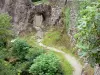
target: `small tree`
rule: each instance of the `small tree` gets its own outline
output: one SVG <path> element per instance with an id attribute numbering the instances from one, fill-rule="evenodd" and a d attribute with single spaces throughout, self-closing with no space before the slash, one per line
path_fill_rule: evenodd
<path id="1" fill-rule="evenodd" d="M 30 47 L 24 40 L 17 39 L 13 42 L 12 49 L 12 54 L 17 57 L 21 59 L 24 59 L 26 54 L 27 54 L 28 50 Z"/>
<path id="2" fill-rule="evenodd" d="M 10 29 L 11 25 L 10 20 L 11 22 L 11 17 L 6 14 L 0 14 L 0 46 L 6 46 L 7 42 L 7 41 L 9 38 L 11 34 L 11 30 Z"/>
<path id="3" fill-rule="evenodd" d="M 57 59 L 55 55 L 51 53 L 46 53 L 48 54 L 43 54 L 38 57 L 34 60 L 34 64 L 31 65 L 33 66 L 31 66 L 29 71 L 35 75 L 62 75 L 62 73 L 60 67 L 61 67 L 60 64 L 59 60 Z"/>

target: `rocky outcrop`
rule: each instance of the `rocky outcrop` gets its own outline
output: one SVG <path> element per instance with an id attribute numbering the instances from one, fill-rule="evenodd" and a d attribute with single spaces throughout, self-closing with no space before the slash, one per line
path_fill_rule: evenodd
<path id="1" fill-rule="evenodd" d="M 33 4 L 31 0 L 0 0 L 0 13 L 6 13 L 10 15 L 11 17 L 12 15 L 12 23 L 14 32 L 18 35 L 18 34 L 23 33 L 29 32 L 36 29 L 34 27 L 35 24 L 34 19 L 35 15 L 37 15 L 37 14 L 41 16 L 41 14 L 43 18 L 42 25 L 45 27 L 49 25 L 49 26 L 54 25 L 60 24 L 57 22 L 61 22 L 60 18 L 61 19 L 62 10 L 65 5 L 67 1 L 68 0 L 48 0 L 50 4 L 46 5 L 48 4 L 44 4 L 34 5 Z"/>
<path id="2" fill-rule="evenodd" d="M 49 26 L 54 25 L 60 24 L 58 22 L 62 21 L 60 20 L 61 18 L 62 10 L 65 5 L 67 1 L 68 0 L 49 0 L 50 5 L 49 3 L 48 5 L 46 4 L 33 5 L 32 1 L 30 0 L 0 0 L 0 13 L 6 13 L 10 15 L 11 17 L 12 15 L 12 21 L 13 29 L 14 31 L 17 35 L 21 33 L 23 34 L 27 32 L 29 32 L 33 30 L 35 30 L 34 24 L 35 26 L 34 18 L 36 14 L 37 16 L 37 14 L 41 16 L 41 14 L 43 18 L 42 25 L 45 27 L 49 25 Z"/>
<path id="3" fill-rule="evenodd" d="M 29 32 L 33 30 L 35 30 L 34 24 L 35 26 L 34 18 L 36 14 L 37 16 L 37 14 L 41 16 L 41 14 L 43 18 L 42 25 L 44 25 L 44 27 L 47 25 L 54 25 L 58 22 L 60 18 L 58 17 L 60 17 L 62 12 L 62 8 L 63 8 L 66 2 L 66 0 L 52 0 L 48 1 L 51 3 L 48 5 L 44 4 L 34 5 L 33 4 L 31 0 L 0 0 L 0 13 L 6 13 L 10 15 L 11 17 L 12 15 L 12 21 L 13 29 L 14 31 L 17 35 L 21 33 L 23 34 L 27 32 Z M 54 3 L 56 4 L 53 4 Z"/>
<path id="4" fill-rule="evenodd" d="M 34 18 L 35 14 L 42 15 L 43 17 L 43 21 L 49 23 L 46 21 L 49 21 L 49 19 L 51 12 L 50 14 L 51 8 L 50 6 L 45 4 L 46 5 L 41 5 L 43 4 L 35 6 L 34 6 L 32 2 L 30 1 L 32 0 L 0 0 L 0 13 L 6 13 L 10 15 L 11 17 L 12 15 L 12 23 L 14 32 L 17 34 L 23 33 L 29 31 L 35 30 L 34 27 Z"/>
<path id="5" fill-rule="evenodd" d="M 64 7 L 66 6 L 67 0 L 49 0 L 52 7 L 51 18 L 51 22 L 50 20 L 51 25 L 55 25 L 62 24 L 57 22 L 61 21 L 62 12 Z"/>
<path id="6" fill-rule="evenodd" d="M 43 4 L 33 5 L 32 1 L 30 0 L 0 0 L 0 13 L 6 13 L 10 15 L 11 17 L 12 15 L 12 23 L 14 32 L 18 35 L 19 34 L 23 34 L 27 32 L 32 32 L 30 31 L 36 30 L 34 26 L 36 24 L 35 21 L 35 15 L 39 15 L 43 17 L 43 19 L 42 24 L 44 28 L 54 25 L 63 25 L 62 23 L 61 16 L 62 18 L 61 14 L 62 16 L 62 10 L 65 6 L 67 2 L 67 0 L 48 0 L 49 2 L 49 4 Z"/>
<path id="7" fill-rule="evenodd" d="M 94 75 L 100 75 L 100 64 L 97 64 L 95 67 L 95 71 Z"/>
<path id="8" fill-rule="evenodd" d="M 25 30 L 27 25 L 28 25 L 28 20 L 31 9 L 31 4 L 30 0 L 0 0 L 0 13 L 6 13 L 10 15 L 11 17 L 12 15 L 12 19 L 13 29 L 16 34 L 19 34 L 20 31 Z"/>
<path id="9" fill-rule="evenodd" d="M 76 32 L 76 24 L 77 20 L 76 22 L 78 14 L 77 15 L 78 11 L 77 7 L 78 8 L 77 6 L 78 2 L 73 0 L 68 0 L 67 3 L 67 8 L 71 9 L 70 10 L 70 17 L 69 26 L 68 33 L 71 39 L 71 43 L 72 47 L 75 46 L 75 41 L 74 36 Z"/>

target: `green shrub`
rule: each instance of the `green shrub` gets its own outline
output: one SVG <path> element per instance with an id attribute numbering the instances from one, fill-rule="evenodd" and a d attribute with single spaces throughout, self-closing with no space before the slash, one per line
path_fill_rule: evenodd
<path id="1" fill-rule="evenodd" d="M 54 54 L 50 53 L 45 53 L 47 54 L 43 54 L 38 57 L 34 60 L 34 64 L 31 65 L 30 70 L 29 68 L 30 73 L 33 73 L 35 75 L 62 75 L 60 68 L 61 67 L 60 64 L 59 60 Z"/>
<path id="2" fill-rule="evenodd" d="M 23 40 L 18 39 L 14 41 L 13 44 L 12 49 L 12 53 L 13 55 L 18 57 L 22 59 L 25 58 L 26 53 L 27 55 L 28 49 L 31 47 Z"/>
<path id="3" fill-rule="evenodd" d="M 6 46 L 7 44 L 8 39 L 11 37 L 11 30 L 8 28 L 11 28 L 11 22 L 10 24 L 11 18 L 11 17 L 6 14 L 0 14 L 0 48 L 2 46 Z"/>
<path id="4" fill-rule="evenodd" d="M 0 59 L 0 75 L 16 75 L 16 71 L 13 66 L 9 64 L 9 63 L 5 61 Z"/>
<path id="5" fill-rule="evenodd" d="M 34 48 L 30 48 L 27 55 L 26 54 L 26 59 L 31 60 L 35 59 L 36 57 L 46 52 L 45 51 L 45 50 L 41 48 L 33 47 Z"/>
<path id="6" fill-rule="evenodd" d="M 8 49 L 2 48 L 0 48 L 0 59 L 3 59 L 11 57 L 11 53 Z"/>
<path id="7" fill-rule="evenodd" d="M 17 63 L 13 66 L 16 68 L 16 72 L 20 75 L 30 75 L 29 71 L 28 70 L 31 64 L 29 61 L 26 61 L 22 62 L 15 62 Z M 27 72 L 27 74 L 23 74 L 23 72 Z"/>

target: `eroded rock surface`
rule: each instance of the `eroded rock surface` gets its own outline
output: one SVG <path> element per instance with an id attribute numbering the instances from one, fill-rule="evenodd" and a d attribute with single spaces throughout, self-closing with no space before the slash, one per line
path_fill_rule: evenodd
<path id="1" fill-rule="evenodd" d="M 36 31 L 35 25 L 38 23 L 35 23 L 35 16 L 37 15 L 42 16 L 43 19 L 41 24 L 44 30 L 47 29 L 45 28 L 50 26 L 57 25 L 55 26 L 59 25 L 61 26 L 62 24 L 63 26 L 62 21 L 63 20 L 61 20 L 63 8 L 64 8 L 67 2 L 67 0 L 48 0 L 49 2 L 49 4 L 42 4 L 34 5 L 31 0 L 0 0 L 0 13 L 6 13 L 10 15 L 11 17 L 12 15 L 12 23 L 14 32 L 18 35 L 19 34 L 23 35 L 25 33 L 33 31 L 33 30 Z"/>
<path id="2" fill-rule="evenodd" d="M 12 23 L 14 27 L 13 28 L 13 29 L 17 35 L 18 33 L 19 35 L 20 31 L 25 30 L 27 25 L 28 25 L 28 20 L 31 9 L 31 5 L 32 7 L 30 0 L 0 0 L 0 13 L 6 13 L 10 15 L 11 17 L 12 15 Z"/>
<path id="3" fill-rule="evenodd" d="M 13 29 L 16 34 L 18 34 L 22 33 L 22 34 L 26 32 L 34 30 L 34 18 L 35 14 L 42 15 L 44 20 L 42 20 L 48 23 L 47 21 L 49 21 L 49 19 L 51 12 L 50 14 L 51 8 L 51 6 L 49 5 L 44 4 L 43 6 L 43 4 L 34 6 L 32 2 L 30 1 L 32 0 L 0 0 L 0 13 L 6 13 L 10 15 L 11 17 L 12 15 L 12 19 Z"/>

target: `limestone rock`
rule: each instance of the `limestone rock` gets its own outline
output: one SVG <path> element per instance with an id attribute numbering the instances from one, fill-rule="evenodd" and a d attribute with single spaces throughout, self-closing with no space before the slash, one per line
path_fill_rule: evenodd
<path id="1" fill-rule="evenodd" d="M 43 25 L 44 29 L 46 26 L 55 25 L 59 24 L 57 23 L 60 22 L 60 18 L 62 13 L 62 10 L 65 5 L 67 0 L 49 0 L 50 4 L 45 4 L 33 5 L 32 1 L 30 0 L 0 0 L 0 13 L 6 13 L 10 15 L 11 17 L 12 15 L 12 23 L 14 32 L 18 35 L 19 34 L 23 34 L 27 32 L 32 32 L 30 31 L 36 30 L 34 26 L 36 26 L 34 25 L 38 23 L 35 23 L 35 15 L 39 15 L 43 17 L 43 19 L 41 25 Z M 56 4 L 53 4 L 54 3 Z"/>
<path id="2" fill-rule="evenodd" d="M 30 0 L 0 0 L 0 13 L 6 13 L 10 15 L 11 17 L 12 15 L 12 23 L 14 27 L 13 26 L 13 30 L 14 30 L 16 34 L 19 34 L 19 32 L 26 29 L 26 25 L 28 25 L 28 20 L 31 9 L 31 4 Z"/>

